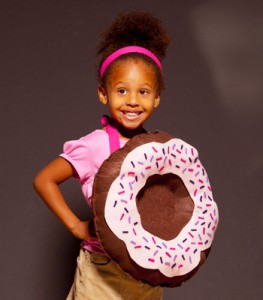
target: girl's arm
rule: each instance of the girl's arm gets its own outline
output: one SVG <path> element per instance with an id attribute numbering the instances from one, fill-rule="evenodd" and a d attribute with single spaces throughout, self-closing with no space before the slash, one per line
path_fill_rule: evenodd
<path id="1" fill-rule="evenodd" d="M 44 168 L 35 178 L 33 184 L 35 189 L 46 204 L 54 214 L 58 217 L 74 236 L 80 239 L 86 240 L 91 238 L 90 233 L 88 227 L 89 221 L 81 221 L 73 212 L 69 207 L 66 202 L 59 188 L 59 184 L 73 176 L 74 172 L 74 169 L 71 164 L 64 159 L 60 157 L 58 157 Z"/>

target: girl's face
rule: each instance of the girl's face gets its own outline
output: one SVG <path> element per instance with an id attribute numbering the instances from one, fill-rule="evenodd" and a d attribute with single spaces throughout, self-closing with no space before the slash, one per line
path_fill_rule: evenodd
<path id="1" fill-rule="evenodd" d="M 104 104 L 109 106 L 109 110 L 110 114 L 121 130 L 127 133 L 133 131 L 139 132 L 142 128 L 143 124 L 151 115 L 154 109 L 159 105 L 160 99 L 160 94 L 157 89 L 158 88 L 153 67 L 140 59 L 129 59 L 116 62 L 107 80 L 106 89 L 100 86 L 98 88 L 98 93 L 100 101 Z"/>

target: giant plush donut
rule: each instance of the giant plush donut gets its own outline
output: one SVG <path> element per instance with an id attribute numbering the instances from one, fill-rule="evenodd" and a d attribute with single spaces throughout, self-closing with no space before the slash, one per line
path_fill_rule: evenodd
<path id="1" fill-rule="evenodd" d="M 106 253 L 126 272 L 136 279 L 154 286 L 158 285 L 171 287 L 180 285 L 184 281 L 188 280 L 198 269 L 205 259 L 210 249 L 218 221 L 218 210 L 213 198 L 211 189 L 207 174 L 199 159 L 197 150 L 189 144 L 166 133 L 157 131 L 139 135 L 130 140 L 125 146 L 112 154 L 101 166 L 95 178 L 93 190 L 93 205 L 96 233 Z"/>

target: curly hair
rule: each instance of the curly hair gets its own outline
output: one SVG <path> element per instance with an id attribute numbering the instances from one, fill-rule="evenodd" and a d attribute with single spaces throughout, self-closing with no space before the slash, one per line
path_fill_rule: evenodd
<path id="1" fill-rule="evenodd" d="M 135 45 L 143 47 L 154 53 L 161 62 L 164 59 L 169 42 L 169 38 L 160 20 L 149 13 L 140 11 L 135 11 L 131 12 L 122 12 L 117 15 L 117 17 L 113 23 L 100 34 L 100 41 L 98 45 L 98 51 L 97 53 L 100 57 L 100 61 L 98 71 L 99 72 L 101 65 L 106 58 L 115 51 L 123 47 Z M 159 89 L 160 91 L 164 89 L 163 75 L 155 63 L 145 55 L 136 53 L 132 53 L 130 54 L 126 54 L 120 57 L 116 60 L 135 58 L 139 58 L 152 65 L 155 71 Z M 102 79 L 100 79 L 102 84 L 106 84 L 106 80 L 112 69 L 113 62 L 106 71 Z"/>

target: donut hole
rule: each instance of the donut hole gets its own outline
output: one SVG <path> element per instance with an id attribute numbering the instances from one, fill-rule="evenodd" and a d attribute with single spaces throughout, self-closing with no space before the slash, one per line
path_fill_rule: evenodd
<path id="1" fill-rule="evenodd" d="M 172 173 L 162 175 L 156 174 L 149 177 L 144 186 L 137 195 L 136 200 L 137 208 L 141 218 L 141 223 L 144 229 L 155 236 L 167 241 L 175 238 L 180 233 L 183 228 L 191 219 L 194 208 L 194 203 L 189 194 L 189 193 L 180 177 Z"/>

